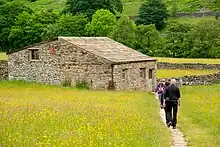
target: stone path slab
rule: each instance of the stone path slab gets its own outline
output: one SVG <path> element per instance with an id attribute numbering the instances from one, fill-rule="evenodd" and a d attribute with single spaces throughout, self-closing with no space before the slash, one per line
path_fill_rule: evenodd
<path id="1" fill-rule="evenodd" d="M 185 141 L 183 133 L 177 128 L 176 129 L 172 129 L 172 127 L 168 128 L 168 126 L 167 128 L 171 131 L 172 139 L 172 147 L 184 147 L 188 146 L 186 141 Z M 159 111 L 162 120 L 166 126 L 167 126 L 166 123 L 165 117 L 165 113 L 164 109 L 160 109 L 160 113 Z M 158 98 L 156 95 L 156 99 L 158 100 Z"/>

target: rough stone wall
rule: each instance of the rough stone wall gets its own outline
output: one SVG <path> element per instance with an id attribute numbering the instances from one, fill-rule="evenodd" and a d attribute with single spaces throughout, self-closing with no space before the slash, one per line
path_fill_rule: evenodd
<path id="1" fill-rule="evenodd" d="M 95 55 L 78 47 L 68 43 L 69 42 L 64 42 L 63 46 L 66 48 L 58 54 L 61 56 L 60 64 L 61 74 L 61 81 L 71 79 L 73 87 L 74 86 L 75 86 L 77 82 L 86 82 L 90 88 L 91 89 L 108 89 L 109 85 L 109 83 L 112 79 L 112 77 L 111 62 L 101 57 Z"/>
<path id="2" fill-rule="evenodd" d="M 60 84 L 60 78 L 61 76 L 59 68 L 59 60 L 58 56 L 50 54 L 49 50 L 48 49 L 49 47 L 55 45 L 60 46 L 61 42 L 59 41 L 56 41 L 48 43 L 33 47 L 39 49 L 39 60 L 31 60 L 29 48 L 10 54 L 9 55 L 9 60 L 8 64 L 9 68 L 9 80 L 21 80 L 34 81 L 51 84 Z"/>
<path id="3" fill-rule="evenodd" d="M 177 85 L 207 85 L 220 83 L 220 73 L 216 73 L 214 74 L 204 75 L 196 76 L 192 76 L 176 77 L 172 77 L 176 79 L 177 83 Z M 168 81 L 173 78 L 162 78 L 165 79 L 167 81 Z M 157 79 L 157 81 L 159 81 L 162 79 Z"/>
<path id="4" fill-rule="evenodd" d="M 13 53 L 9 55 L 9 80 L 14 79 L 18 80 L 19 79 L 31 81 L 35 81 L 44 83 L 53 84 L 57 85 L 60 84 L 66 80 L 71 80 L 71 83 L 74 87 L 77 81 L 81 82 L 84 81 L 88 83 L 91 89 L 106 89 L 111 79 L 111 64 L 106 60 L 100 57 L 94 56 L 94 55 L 65 41 L 61 39 L 59 40 L 37 46 L 33 48 L 39 48 L 39 60 L 35 61 L 30 60 L 30 53 L 29 48 L 18 52 Z M 53 54 L 51 54 L 49 48 L 53 48 L 55 49 Z"/>
<path id="5" fill-rule="evenodd" d="M 8 61 L 4 60 L 0 60 L 0 80 L 8 80 Z"/>
<path id="6" fill-rule="evenodd" d="M 157 68 L 160 69 L 196 69 L 201 70 L 205 69 L 216 70 L 220 69 L 220 64 L 207 64 L 193 63 L 195 64 L 191 63 L 181 63 L 183 64 L 178 63 L 174 63 L 162 62 L 158 62 L 157 64 Z"/>
<path id="7" fill-rule="evenodd" d="M 152 91 L 154 90 L 156 82 L 156 62 L 154 61 L 150 61 L 146 62 L 141 62 L 131 63 L 127 63 L 116 65 L 113 66 L 113 76 L 115 87 L 116 90 L 120 90 L 124 89 L 129 90 L 137 90 Z M 140 68 L 146 68 L 146 77 L 144 78 L 140 76 Z M 153 69 L 153 75 L 152 79 L 149 79 L 149 69 Z M 127 69 L 126 73 L 127 77 L 123 78 L 123 70 L 126 69 Z"/>

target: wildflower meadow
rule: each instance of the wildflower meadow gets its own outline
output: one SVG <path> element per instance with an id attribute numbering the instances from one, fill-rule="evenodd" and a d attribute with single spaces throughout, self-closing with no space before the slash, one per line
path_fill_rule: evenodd
<path id="1" fill-rule="evenodd" d="M 31 83 L 19 82 L 6 82 L 0 82 L 0 145 L 15 146 L 93 146 L 164 146 L 162 147 L 170 146 L 171 142 L 170 132 L 164 125 L 160 119 L 158 102 L 154 97 L 154 95 L 144 92 L 117 92 L 97 91 L 79 90 L 71 88 L 65 88 L 53 86 L 49 86 Z"/>
<path id="2" fill-rule="evenodd" d="M 211 85 L 207 86 L 185 86 L 181 88 L 182 95 L 181 104 L 178 116 L 179 116 L 178 125 L 185 136 L 187 141 L 190 146 L 201 147 L 218 147 L 220 144 L 220 89 L 220 85 Z"/>

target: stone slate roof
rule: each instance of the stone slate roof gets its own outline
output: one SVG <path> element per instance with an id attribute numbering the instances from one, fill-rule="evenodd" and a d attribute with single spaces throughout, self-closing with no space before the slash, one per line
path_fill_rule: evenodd
<path id="1" fill-rule="evenodd" d="M 153 61 L 157 60 L 150 57 L 135 50 L 128 47 L 109 38 L 105 37 L 58 37 L 58 41 L 60 39 L 62 39 L 81 48 L 90 52 L 94 54 L 109 60 L 113 62 L 130 62 L 149 61 Z"/>

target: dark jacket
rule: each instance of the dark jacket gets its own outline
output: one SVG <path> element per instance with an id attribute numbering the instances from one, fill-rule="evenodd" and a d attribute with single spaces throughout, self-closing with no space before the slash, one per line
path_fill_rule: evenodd
<path id="1" fill-rule="evenodd" d="M 178 87 L 173 84 L 171 84 L 171 85 L 167 87 L 165 92 L 164 95 L 164 99 L 168 98 L 168 100 L 178 100 L 180 97 L 180 91 Z"/>

